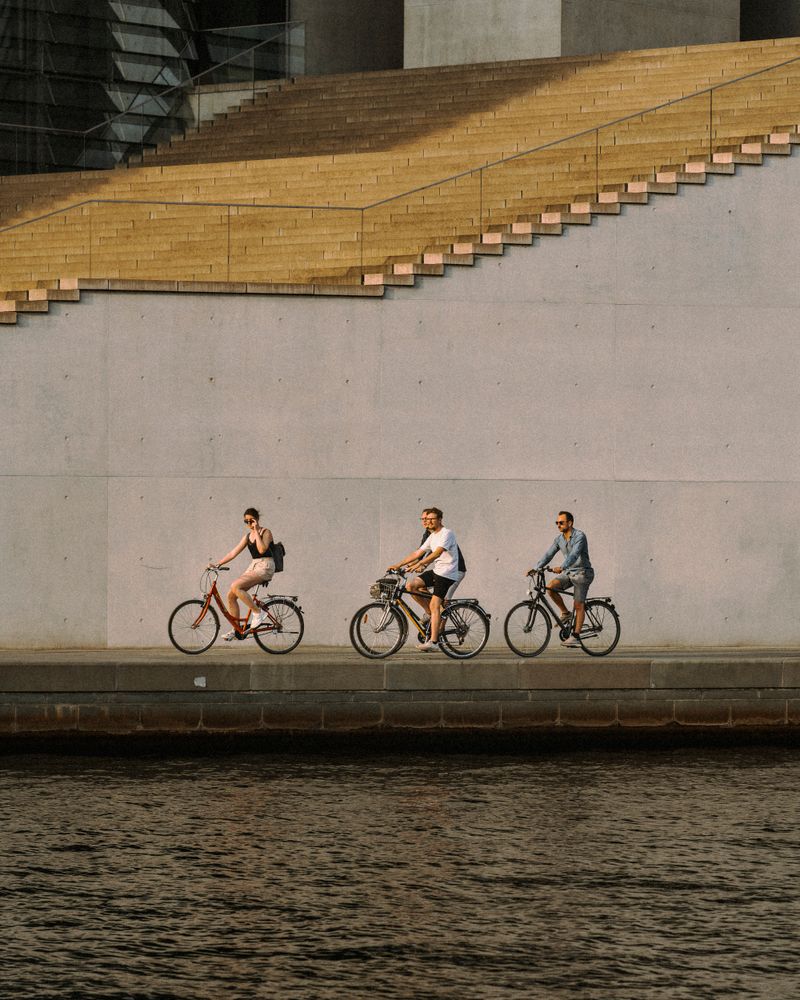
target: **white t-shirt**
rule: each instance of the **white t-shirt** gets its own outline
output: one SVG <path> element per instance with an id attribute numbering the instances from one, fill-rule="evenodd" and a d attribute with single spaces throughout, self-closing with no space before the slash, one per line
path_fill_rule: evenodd
<path id="1" fill-rule="evenodd" d="M 430 534 L 421 547 L 423 552 L 431 553 L 440 547 L 445 550 L 435 559 L 430 568 L 439 576 L 455 580 L 461 576 L 458 569 L 458 548 L 455 535 L 452 530 L 442 527 L 439 531 Z"/>

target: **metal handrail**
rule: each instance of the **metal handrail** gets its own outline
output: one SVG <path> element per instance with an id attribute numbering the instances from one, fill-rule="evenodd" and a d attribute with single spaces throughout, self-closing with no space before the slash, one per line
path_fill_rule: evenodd
<path id="1" fill-rule="evenodd" d="M 603 130 L 663 109 L 701 96 L 764 73 L 779 69 L 790 64 L 800 61 L 800 55 L 776 64 L 703 89 L 688 95 L 658 104 L 633 113 L 577 132 L 572 134 L 482 165 L 470 168 L 456 174 L 449 176 L 389 198 L 364 206 L 365 210 L 377 207 L 390 202 L 470 175 L 480 170 L 486 170 L 553 147 Z"/>
<path id="2" fill-rule="evenodd" d="M 328 205 L 316 205 L 266 204 L 247 202 L 218 202 L 141 199 L 89 198 L 77 203 L 55 209 L 39 216 L 0 228 L 0 234 L 19 228 L 92 204 L 120 204 L 188 207 L 206 207 L 272 209 L 310 210 L 363 212 L 364 208 L 356 206 L 344 206 L 340 208 Z"/>
<path id="3" fill-rule="evenodd" d="M 144 204 L 209 207 L 310 210 L 319 211 L 348 211 L 364 213 L 394 201 L 437 187 L 455 180 L 488 170 L 523 157 L 590 135 L 643 116 L 705 95 L 711 95 L 718 90 L 787 66 L 800 61 L 800 55 L 686 95 L 577 132 L 572 134 L 482 165 L 468 168 L 460 172 L 372 203 L 360 206 L 265 204 L 230 202 L 209 202 L 114 199 L 88 199 L 0 229 L 0 233 L 23 227 L 86 205 L 95 203 L 118 204 Z"/>

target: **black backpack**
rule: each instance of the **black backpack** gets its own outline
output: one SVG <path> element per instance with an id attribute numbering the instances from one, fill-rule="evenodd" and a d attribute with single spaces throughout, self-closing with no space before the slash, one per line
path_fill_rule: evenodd
<path id="1" fill-rule="evenodd" d="M 285 547 L 282 542 L 273 541 L 268 548 L 268 554 L 273 560 L 275 564 L 275 573 L 282 572 L 284 568 Z"/>

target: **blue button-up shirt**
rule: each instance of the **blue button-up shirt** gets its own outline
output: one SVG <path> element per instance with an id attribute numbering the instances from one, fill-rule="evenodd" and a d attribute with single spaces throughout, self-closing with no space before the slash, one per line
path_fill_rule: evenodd
<path id="1" fill-rule="evenodd" d="M 585 534 L 580 530 L 573 528 L 568 540 L 560 532 L 548 551 L 537 564 L 536 569 L 543 569 L 560 550 L 563 554 L 562 572 L 569 570 L 579 570 L 592 569 L 589 557 L 588 544 Z"/>

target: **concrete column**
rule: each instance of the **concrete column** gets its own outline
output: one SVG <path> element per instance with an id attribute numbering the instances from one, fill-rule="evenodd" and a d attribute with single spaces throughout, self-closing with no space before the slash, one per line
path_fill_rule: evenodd
<path id="1" fill-rule="evenodd" d="M 568 0 L 405 0 L 405 67 L 538 58 L 565 55 L 739 40 L 739 0 Z"/>
<path id="2" fill-rule="evenodd" d="M 560 54 L 561 36 L 561 0 L 405 0 L 405 44 L 404 63 L 406 67 L 447 65 L 556 56 Z"/>
<path id="3" fill-rule="evenodd" d="M 667 4 L 661 0 L 561 0 L 562 35 L 560 55 L 566 55 L 735 41 L 739 40 L 739 0 L 671 0 Z"/>
<path id="4" fill-rule="evenodd" d="M 317 75 L 401 68 L 403 63 L 403 0 L 338 0 L 334 4 L 329 0 L 291 0 L 290 15 L 292 20 L 306 22 L 306 74 Z"/>

